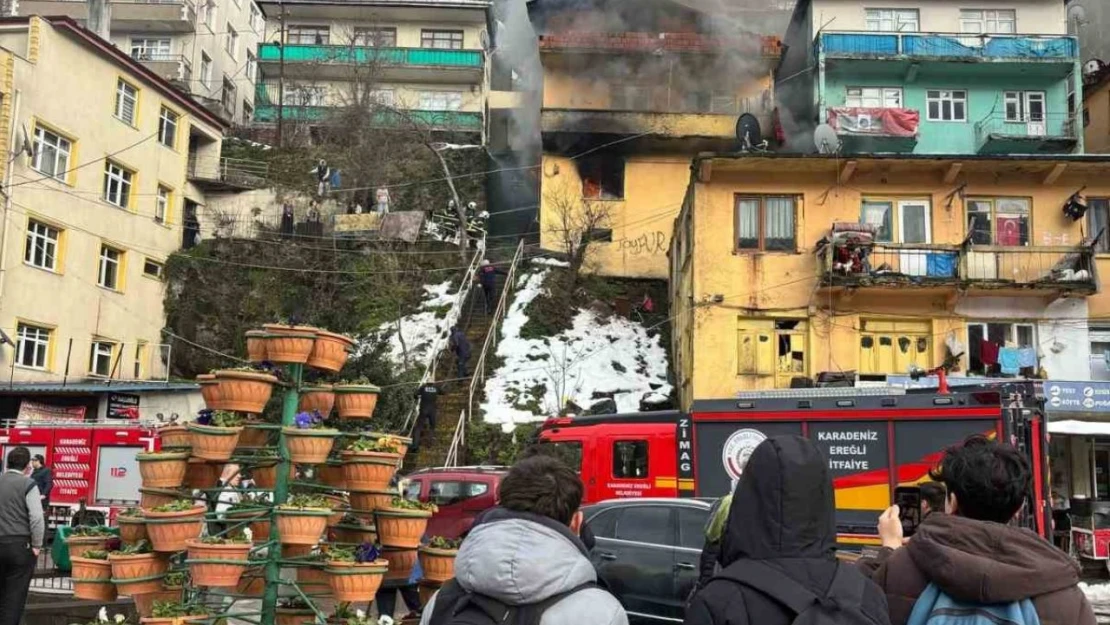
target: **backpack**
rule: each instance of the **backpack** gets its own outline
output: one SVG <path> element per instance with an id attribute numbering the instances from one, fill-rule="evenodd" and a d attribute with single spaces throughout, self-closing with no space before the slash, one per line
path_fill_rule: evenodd
<path id="1" fill-rule="evenodd" d="M 461 587 L 455 579 L 446 582 L 437 594 L 429 625 L 539 625 L 542 617 L 546 610 L 565 598 L 586 589 L 599 587 L 591 582 L 552 596 L 538 603 L 518 606 L 511 606 L 488 596 L 468 591 Z"/>
<path id="2" fill-rule="evenodd" d="M 854 568 L 838 562 L 836 572 L 825 596 L 821 597 L 779 570 L 759 560 L 740 560 L 721 571 L 712 579 L 724 579 L 752 589 L 778 602 L 795 614 L 793 625 L 875 625 L 877 621 L 862 612 L 862 601 L 867 582 L 866 578 Z"/>
<path id="3" fill-rule="evenodd" d="M 1028 597 L 1020 601 L 1004 604 L 980 604 L 958 601 L 950 597 L 934 584 L 930 583 L 916 601 L 906 625 L 1039 625 L 1040 621 L 1032 602 Z"/>

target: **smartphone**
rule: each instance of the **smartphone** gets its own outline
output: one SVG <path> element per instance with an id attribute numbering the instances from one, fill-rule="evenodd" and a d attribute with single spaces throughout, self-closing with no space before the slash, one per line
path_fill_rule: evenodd
<path id="1" fill-rule="evenodd" d="M 913 535 L 921 521 L 921 497 L 920 488 L 916 486 L 900 486 L 895 488 L 894 503 L 899 506 L 904 536 L 908 537 Z"/>

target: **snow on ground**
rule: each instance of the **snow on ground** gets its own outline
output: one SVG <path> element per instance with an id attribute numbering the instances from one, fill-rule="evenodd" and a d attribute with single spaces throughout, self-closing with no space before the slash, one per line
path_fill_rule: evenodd
<path id="1" fill-rule="evenodd" d="M 619 412 L 638 411 L 641 396 L 654 391 L 666 395 L 672 390 L 667 380 L 668 365 L 666 352 L 658 335 L 650 338 L 644 326 L 619 316 L 602 316 L 591 310 L 580 309 L 573 320 L 573 327 L 547 339 L 529 339 L 519 336 L 528 319 L 525 310 L 530 302 L 543 292 L 543 281 L 550 272 L 546 268 L 524 275 L 503 323 L 497 354 L 504 362 L 487 380 L 485 390 L 486 400 L 482 405 L 486 422 L 500 423 L 507 432 L 516 424 L 541 420 L 556 413 L 563 397 L 586 409 L 598 400 L 595 395 L 612 394 Z"/>
<path id="2" fill-rule="evenodd" d="M 389 322 L 379 326 L 377 335 L 361 342 L 358 350 L 360 354 L 382 340 L 388 341 L 388 356 L 394 363 L 403 366 L 405 348 L 407 348 L 409 366 L 424 364 L 438 338 L 447 334 L 450 328 L 458 320 L 461 307 L 456 305 L 457 293 L 452 292 L 452 284 L 450 280 L 443 283 L 423 286 L 425 295 L 418 312 L 402 317 L 400 321 L 400 338 L 397 332 L 398 326 L 396 322 Z M 404 349 L 402 345 L 401 336 L 404 338 Z"/>
<path id="3" fill-rule="evenodd" d="M 1078 585 L 1092 604 L 1110 604 L 1110 583 L 1090 583 L 1082 582 Z"/>
<path id="4" fill-rule="evenodd" d="M 569 262 L 545 257 L 539 257 L 537 258 L 533 258 L 530 262 L 535 265 L 543 265 L 551 267 L 558 267 L 565 268 L 570 266 Z"/>

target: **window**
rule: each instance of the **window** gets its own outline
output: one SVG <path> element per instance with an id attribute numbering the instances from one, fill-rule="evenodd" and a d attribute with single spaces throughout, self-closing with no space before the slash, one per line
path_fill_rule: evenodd
<path id="1" fill-rule="evenodd" d="M 242 104 L 242 123 L 245 125 L 249 125 L 253 120 L 253 108 L 244 100 Z"/>
<path id="2" fill-rule="evenodd" d="M 1089 329 L 1090 355 L 1090 379 L 1103 381 L 1110 380 L 1110 327 L 1092 325 Z"/>
<path id="3" fill-rule="evenodd" d="M 145 378 L 145 369 L 147 349 L 147 343 L 143 341 L 139 341 L 136 345 L 134 363 L 133 378 L 137 380 Z"/>
<path id="4" fill-rule="evenodd" d="M 163 274 L 164 267 L 162 263 L 148 258 L 144 262 L 143 272 L 145 276 L 161 279 Z"/>
<path id="5" fill-rule="evenodd" d="M 1010 122 L 1044 122 L 1046 109 L 1046 94 L 1042 91 L 1006 91 L 1004 95 L 1005 121 Z"/>
<path id="6" fill-rule="evenodd" d="M 789 388 L 794 377 L 804 376 L 808 373 L 807 348 L 807 322 L 799 319 L 755 319 L 748 317 L 740 317 L 737 326 L 737 374 L 744 375 L 775 376 L 775 388 Z"/>
<path id="7" fill-rule="evenodd" d="M 239 36 L 230 23 L 227 26 L 226 50 L 232 59 L 237 59 L 237 53 L 239 40 Z"/>
<path id="8" fill-rule="evenodd" d="M 736 202 L 736 249 L 744 251 L 792 251 L 796 250 L 795 227 L 795 198 L 787 196 L 765 196 L 761 197 L 737 197 Z"/>
<path id="9" fill-rule="evenodd" d="M 598 243 L 613 243 L 612 228 L 593 228 L 584 234 L 584 238 L 586 241 Z"/>
<path id="10" fill-rule="evenodd" d="M 93 341 L 90 352 L 89 375 L 104 377 L 109 377 L 112 373 L 112 362 L 115 349 L 115 343 L 107 341 Z"/>
<path id="11" fill-rule="evenodd" d="M 212 74 L 212 59 L 202 50 L 201 55 L 200 79 L 203 86 L 209 89 L 211 88 Z"/>
<path id="12" fill-rule="evenodd" d="M 1095 249 L 1099 253 L 1110 253 L 1110 198 L 1088 198 L 1088 210 L 1087 214 L 1089 235 L 1093 237 L 1098 236 Z"/>
<path id="13" fill-rule="evenodd" d="M 404 490 L 404 498 L 408 500 L 415 501 L 419 500 L 422 492 L 422 481 L 418 479 L 410 480 Z"/>
<path id="14" fill-rule="evenodd" d="M 856 87 L 848 87 L 846 91 L 846 99 L 845 106 L 852 108 L 902 108 L 902 88 Z"/>
<path id="15" fill-rule="evenodd" d="M 868 31 L 887 32 L 920 32 L 919 10 L 866 9 L 866 23 Z"/>
<path id="16" fill-rule="evenodd" d="M 1026 198 L 973 198 L 967 200 L 967 230 L 971 237 L 971 243 L 978 245 L 1025 246 L 1030 244 L 1030 230 L 1031 201 Z"/>
<path id="17" fill-rule="evenodd" d="M 554 457 L 562 461 L 579 473 L 581 472 L 582 462 L 582 445 L 578 442 L 541 442 L 538 449 L 540 453 Z"/>
<path id="18" fill-rule="evenodd" d="M 216 0 L 207 0 L 205 6 L 204 17 L 203 21 L 210 31 L 215 32 L 216 25 L 217 9 Z"/>
<path id="19" fill-rule="evenodd" d="M 370 101 L 381 106 L 390 107 L 394 106 L 394 89 L 373 89 L 370 94 Z"/>
<path id="20" fill-rule="evenodd" d="M 288 106 L 321 106 L 324 101 L 324 94 L 323 87 L 315 86 L 293 85 L 286 87 L 283 96 L 283 105 Z"/>
<path id="21" fill-rule="evenodd" d="M 961 10 L 960 16 L 961 32 L 971 34 L 1016 34 L 1016 15 L 1014 10 Z"/>
<path id="22" fill-rule="evenodd" d="M 102 244 L 99 257 L 98 285 L 102 287 L 114 290 L 119 290 L 121 284 L 122 268 L 124 253 L 119 250 Z"/>
<path id="23" fill-rule="evenodd" d="M 329 26 L 295 25 L 288 27 L 286 38 L 288 44 L 313 45 L 329 45 Z"/>
<path id="24" fill-rule="evenodd" d="M 709 511 L 698 508 L 681 507 L 677 509 L 679 537 L 678 547 L 700 551 L 704 547 L 706 526 L 709 521 Z"/>
<path id="25" fill-rule="evenodd" d="M 861 321 L 860 350 L 860 373 L 864 375 L 905 375 L 911 366 L 928 368 L 932 360 L 932 330 L 930 322 L 925 321 L 876 319 L 865 319 Z"/>
<path id="26" fill-rule="evenodd" d="M 586 522 L 590 530 L 594 533 L 595 537 L 608 538 L 613 538 L 614 534 L 616 521 L 621 512 L 621 508 L 611 508 L 613 509 L 604 510 L 589 518 Z"/>
<path id="27" fill-rule="evenodd" d="M 250 9 L 250 15 L 249 19 L 252 30 L 261 35 L 264 25 L 261 12 L 255 4 L 251 2 Z"/>
<path id="28" fill-rule="evenodd" d="M 32 160 L 32 166 L 36 171 L 64 182 L 69 168 L 72 143 L 67 139 L 37 124 L 34 131 L 34 156 Z"/>
<path id="29" fill-rule="evenodd" d="M 434 91 L 428 92 L 421 92 L 419 98 L 419 109 L 426 111 L 457 111 L 461 108 L 462 98 L 462 92 Z"/>
<path id="30" fill-rule="evenodd" d="M 396 47 L 396 28 L 354 28 L 353 45 L 357 46 L 372 47 Z"/>
<path id="31" fill-rule="evenodd" d="M 245 71 L 249 81 L 255 81 L 257 76 L 257 58 L 255 54 L 248 49 L 246 56 L 246 66 Z"/>
<path id="32" fill-rule="evenodd" d="M 168 108 L 163 106 L 161 109 L 159 121 L 159 142 L 163 145 L 170 148 L 174 148 L 176 143 L 179 115 Z"/>
<path id="33" fill-rule="evenodd" d="M 624 186 L 625 163 L 624 159 L 614 155 L 605 155 L 601 156 L 589 155 L 578 160 L 578 172 L 582 181 L 582 195 L 583 199 L 606 200 L 619 200 L 624 198 Z"/>
<path id="34" fill-rule="evenodd" d="M 861 221 L 879 227 L 874 240 L 881 243 L 929 243 L 931 239 L 930 200 L 894 200 L 865 198 L 862 203 Z"/>
<path id="35" fill-rule="evenodd" d="M 138 97 L 138 89 L 123 79 L 118 79 L 115 103 L 115 116 L 122 121 L 134 126 L 137 109 Z"/>
<path id="36" fill-rule="evenodd" d="M 488 484 L 477 482 L 460 482 L 456 481 L 438 482 L 433 481 L 430 485 L 429 497 L 430 501 L 438 506 L 457 504 L 468 499 L 480 496 L 488 492 Z"/>
<path id="37" fill-rule="evenodd" d="M 969 321 L 967 325 L 968 331 L 968 339 L 969 373 L 992 376 L 1003 375 L 999 352 L 1003 349 L 1017 349 L 1020 355 L 1018 362 L 1020 374 L 1026 376 L 1033 376 L 1038 369 L 1035 336 L 1035 326 L 1031 323 Z M 1007 375 L 1017 375 L 1012 372 Z"/>
<path id="38" fill-rule="evenodd" d="M 48 358 L 52 329 L 19 323 L 17 327 L 17 341 L 15 359 L 15 363 L 22 367 L 38 369 L 47 369 Z"/>
<path id="39" fill-rule="evenodd" d="M 966 121 L 967 105 L 967 92 L 962 90 L 927 90 L 926 94 L 927 112 L 927 121 L 951 121 L 962 122 Z"/>
<path id="40" fill-rule="evenodd" d="M 616 520 L 614 535 L 615 539 L 642 543 L 664 545 L 674 545 L 674 529 L 672 523 L 671 508 L 660 506 L 629 506 L 620 511 L 620 515 Z"/>
<path id="41" fill-rule="evenodd" d="M 121 208 L 128 208 L 130 204 L 131 190 L 134 173 L 107 159 L 105 172 L 103 192 L 103 199 L 108 202 Z"/>
<path id="42" fill-rule="evenodd" d="M 427 48 L 446 49 L 463 49 L 463 31 L 449 30 L 421 30 L 421 47 Z"/>
<path id="43" fill-rule="evenodd" d="M 58 255 L 58 247 L 60 236 L 60 230 L 40 222 L 29 220 L 26 235 L 24 262 L 32 266 L 52 271 L 57 271 Z"/>
<path id="44" fill-rule="evenodd" d="M 618 441 L 613 443 L 613 477 L 624 479 L 643 479 L 647 478 L 648 445 L 647 441 Z"/>
<path id="45" fill-rule="evenodd" d="M 235 104 L 237 100 L 236 95 L 236 86 L 232 80 L 226 76 L 224 76 L 221 93 L 221 103 L 226 111 L 233 113 L 235 109 Z"/>
<path id="46" fill-rule="evenodd" d="M 172 200 L 172 190 L 165 186 L 159 185 L 157 190 L 155 211 L 154 216 L 154 220 L 158 223 L 166 223 L 170 211 Z"/>
<path id="47" fill-rule="evenodd" d="M 168 38 L 131 38 L 131 57 L 136 60 L 143 61 L 156 61 L 169 60 L 172 56 L 171 40 Z"/>

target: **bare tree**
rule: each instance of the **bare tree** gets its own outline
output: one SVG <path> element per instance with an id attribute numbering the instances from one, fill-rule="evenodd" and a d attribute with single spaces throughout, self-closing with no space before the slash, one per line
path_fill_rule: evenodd
<path id="1" fill-rule="evenodd" d="M 593 242 L 599 231 L 609 227 L 611 223 L 611 209 L 608 203 L 581 197 L 565 186 L 545 193 L 544 197 L 549 216 L 546 230 L 567 255 L 569 264 L 569 287 L 572 292 L 576 287 L 584 269 L 588 269 L 589 253 Z"/>

